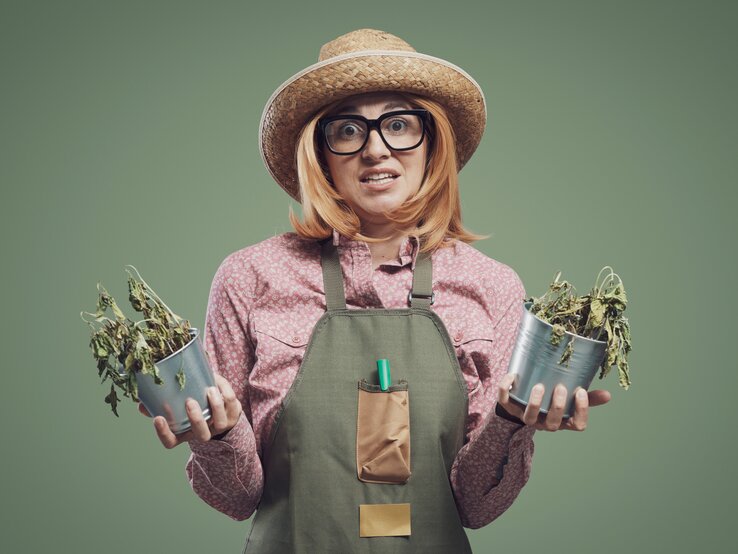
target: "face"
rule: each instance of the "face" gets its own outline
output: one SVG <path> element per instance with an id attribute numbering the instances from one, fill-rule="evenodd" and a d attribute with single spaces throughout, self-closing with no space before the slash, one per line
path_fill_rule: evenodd
<path id="1" fill-rule="evenodd" d="M 391 223 L 383 214 L 399 206 L 419 189 L 424 174 L 427 146 L 427 136 L 416 149 L 404 151 L 391 150 L 383 141 L 376 129 L 371 129 L 367 143 L 361 151 L 350 155 L 338 155 L 331 152 L 326 145 L 322 144 L 322 152 L 327 164 L 333 184 L 337 190 L 362 221 L 362 228 L 366 230 Z M 402 96 L 392 93 L 370 93 L 349 97 L 327 115 L 360 115 L 374 120 L 386 112 L 413 108 Z M 382 173 L 391 173 L 394 178 L 377 180 L 376 176 Z"/>

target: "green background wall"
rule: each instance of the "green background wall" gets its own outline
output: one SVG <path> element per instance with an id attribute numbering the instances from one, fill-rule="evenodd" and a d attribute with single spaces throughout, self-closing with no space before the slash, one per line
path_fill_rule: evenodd
<path id="1" fill-rule="evenodd" d="M 285 79 L 315 61 L 321 44 L 359 27 L 374 27 L 400 35 L 420 51 L 460 64 L 479 82 L 487 97 L 490 123 L 476 155 L 461 173 L 464 221 L 472 231 L 494 235 L 474 246 L 517 270 L 530 294 L 541 294 L 557 270 L 585 292 L 603 265 L 612 265 L 626 283 L 633 340 L 631 391 L 620 390 L 614 373 L 594 385 L 612 391 L 613 401 L 592 411 L 586 433 L 538 431 L 532 476 L 514 505 L 490 526 L 469 533 L 475 552 L 613 553 L 618 552 L 721 552 L 730 548 L 736 505 L 736 265 L 737 151 L 736 3 L 732 2 L 635 1 L 375 2 L 0 2 L 0 157 L 3 318 L 0 468 L 0 552 L 149 553 L 239 552 L 251 522 L 236 522 L 210 508 L 191 491 L 183 471 L 189 448 L 163 449 L 150 422 L 127 403 L 116 420 L 105 403 L 79 311 L 94 309 L 98 280 L 122 300 L 126 295 L 124 264 L 133 264 L 177 312 L 202 326 L 212 275 L 226 254 L 290 229 L 287 214 L 291 201 L 266 173 L 257 149 L 258 121 L 267 98 Z"/>

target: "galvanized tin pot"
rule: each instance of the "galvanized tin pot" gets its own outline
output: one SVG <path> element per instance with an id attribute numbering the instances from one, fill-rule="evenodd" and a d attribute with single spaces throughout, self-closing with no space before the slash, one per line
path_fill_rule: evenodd
<path id="1" fill-rule="evenodd" d="M 199 403 L 206 421 L 210 419 L 211 414 L 207 396 L 207 388 L 215 385 L 214 377 L 201 342 L 198 329 L 191 328 L 190 333 L 192 340 L 179 350 L 155 363 L 164 384 L 156 384 L 152 376 L 136 372 L 135 376 L 137 381 L 139 398 L 152 417 L 161 416 L 165 417 L 173 433 L 180 434 L 189 430 L 191 426 L 186 410 L 185 404 L 186 398 L 192 398 Z M 180 389 L 176 376 L 182 367 L 186 376 L 184 389 Z"/>
<path id="2" fill-rule="evenodd" d="M 530 313 L 531 302 L 524 302 L 522 308 L 524 313 L 507 372 L 516 374 L 509 396 L 522 406 L 527 406 L 532 387 L 541 382 L 545 389 L 540 411 L 546 415 L 549 411 L 553 392 L 557 384 L 562 383 L 567 389 L 567 398 L 565 403 L 564 418 L 572 417 L 575 407 L 574 392 L 579 385 L 587 391 L 603 360 L 606 353 L 607 343 L 572 334 L 568 332 L 555 347 L 551 342 L 553 326 Z M 574 338 L 573 350 L 569 360 L 562 365 L 558 363 L 568 344 Z"/>

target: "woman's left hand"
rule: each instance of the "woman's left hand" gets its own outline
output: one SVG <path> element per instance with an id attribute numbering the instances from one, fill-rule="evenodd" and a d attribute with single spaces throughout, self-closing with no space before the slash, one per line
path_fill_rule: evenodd
<path id="1" fill-rule="evenodd" d="M 555 431 L 564 430 L 585 431 L 587 424 L 589 407 L 602 405 L 611 400 L 610 391 L 602 390 L 587 391 L 579 386 L 576 393 L 584 392 L 584 394 L 575 394 L 575 410 L 573 416 L 566 419 L 562 417 L 564 412 L 567 393 L 566 387 L 560 384 L 554 390 L 551 406 L 547 414 L 539 413 L 545 390 L 543 384 L 539 383 L 533 387 L 526 408 L 522 407 L 510 399 L 509 391 L 514 381 L 515 374 L 506 374 L 500 381 L 498 391 L 498 402 L 507 412 L 523 421 L 527 425 L 534 425 L 537 430 Z"/>

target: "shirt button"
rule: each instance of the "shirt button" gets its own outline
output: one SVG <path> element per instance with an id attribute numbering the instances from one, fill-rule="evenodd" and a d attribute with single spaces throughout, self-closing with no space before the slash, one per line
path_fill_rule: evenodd
<path id="1" fill-rule="evenodd" d="M 292 338 L 292 342 L 296 344 L 300 342 L 300 337 L 298 336 L 293 336 Z"/>
<path id="2" fill-rule="evenodd" d="M 454 336 L 454 340 L 457 341 L 461 341 L 463 337 L 463 333 L 461 332 L 457 332 Z"/>

